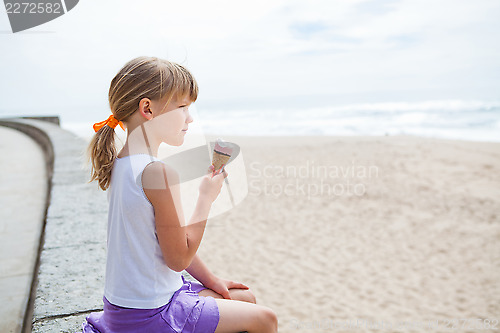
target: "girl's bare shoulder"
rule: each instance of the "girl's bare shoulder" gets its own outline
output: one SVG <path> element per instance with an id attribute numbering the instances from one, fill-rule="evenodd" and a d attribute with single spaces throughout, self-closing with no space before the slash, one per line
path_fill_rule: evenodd
<path id="1" fill-rule="evenodd" d="M 173 168 L 167 164 L 161 161 L 156 161 L 147 165 L 144 170 L 142 176 L 142 184 L 144 189 L 164 189 L 168 186 L 171 186 L 179 184 L 179 175 L 177 171 Z"/>

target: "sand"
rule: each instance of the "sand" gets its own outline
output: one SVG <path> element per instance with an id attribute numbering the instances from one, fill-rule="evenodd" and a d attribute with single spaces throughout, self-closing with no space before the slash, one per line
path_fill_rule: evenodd
<path id="1" fill-rule="evenodd" d="M 312 332 L 414 331 L 493 332 L 500 330 L 500 193 L 500 143 L 480 143 L 397 136 L 393 137 L 278 137 L 268 138 L 224 137 L 229 141 L 240 144 L 248 177 L 249 193 L 245 200 L 232 210 L 210 220 L 198 253 L 216 275 L 248 284 L 257 296 L 258 303 L 273 308 L 279 316 L 279 332 L 307 331 Z"/>

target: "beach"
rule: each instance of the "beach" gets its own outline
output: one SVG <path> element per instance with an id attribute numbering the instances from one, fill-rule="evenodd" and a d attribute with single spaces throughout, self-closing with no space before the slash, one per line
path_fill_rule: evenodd
<path id="1" fill-rule="evenodd" d="M 464 332 L 481 330 L 495 332 L 500 316 L 500 143 L 483 143 L 405 136 L 373 137 L 228 137 L 224 139 L 239 144 L 245 163 L 249 192 L 244 201 L 230 211 L 210 220 L 198 253 L 216 275 L 248 284 L 256 295 L 258 303 L 273 308 L 279 316 L 279 332 L 308 331 L 316 332 L 327 331 L 405 331 L 423 330 L 437 332 L 449 329 Z"/>
<path id="2" fill-rule="evenodd" d="M 209 219 L 198 253 L 209 269 L 219 277 L 245 283 L 254 291 L 258 303 L 272 308 L 278 315 L 280 332 L 478 332 L 497 332 L 499 326 L 500 308 L 500 143 L 463 141 L 407 136 L 285 136 L 263 137 L 225 136 L 224 140 L 240 145 L 238 171 L 227 167 L 233 194 L 242 192 L 230 178 L 246 174 L 248 193 L 244 199 L 228 211 Z M 102 290 L 104 283 L 107 209 L 105 195 L 95 184 L 88 184 L 88 172 L 82 168 L 82 155 L 86 146 L 85 140 L 54 125 L 24 120 L 48 133 L 55 150 L 55 166 L 33 311 L 33 332 L 76 332 L 88 314 L 102 309 Z M 207 142 L 216 138 L 208 136 Z"/>
<path id="3" fill-rule="evenodd" d="M 164 214 L 173 215 L 172 203 L 183 227 L 209 216 L 197 254 L 216 277 L 249 285 L 259 304 L 276 312 L 280 333 L 364 332 L 379 333 L 473 333 L 500 332 L 500 74 L 500 43 L 500 1 L 372 1 L 226 1 L 218 5 L 205 1 L 45 1 L 33 3 L 8 1 L 0 20 L 0 71 L 4 77 L 0 97 L 0 333 L 80 333 L 89 315 L 103 311 L 107 270 L 108 239 L 119 234 L 120 262 L 143 262 L 147 256 L 139 248 L 126 252 L 131 228 L 109 226 L 109 198 L 123 197 L 117 206 L 134 213 L 139 200 L 148 207 L 147 190 L 131 187 L 129 195 L 119 194 L 121 186 L 113 186 L 116 197 L 93 181 L 88 155 L 112 155 L 110 126 L 114 131 L 118 149 L 133 130 L 138 130 L 122 155 L 143 155 L 122 158 L 123 170 L 133 170 L 131 178 L 140 186 L 143 172 L 135 167 L 152 155 L 179 172 L 179 179 L 166 170 L 163 178 L 176 192 L 172 196 L 159 191 L 166 183 L 152 180 L 150 192 L 170 198 Z M 222 188 L 209 213 L 205 210 L 210 189 L 197 207 L 201 180 L 208 172 L 217 137 L 235 144 Z M 134 292 L 105 293 L 123 306 L 167 303 L 167 299 Z M 141 268 L 119 278 L 151 278 L 151 272 Z M 147 212 L 150 225 L 136 237 L 151 237 L 151 211 Z M 95 163 L 99 171 L 113 169 L 105 160 Z M 90 151 L 88 145 L 100 126 L 104 126 Z M 201 312 L 193 309 L 187 322 L 194 322 Z M 148 286 L 158 292 L 161 280 Z M 196 279 L 182 269 L 184 279 Z M 194 236 L 185 241 L 192 249 Z M 163 253 L 156 248 L 155 260 Z"/>

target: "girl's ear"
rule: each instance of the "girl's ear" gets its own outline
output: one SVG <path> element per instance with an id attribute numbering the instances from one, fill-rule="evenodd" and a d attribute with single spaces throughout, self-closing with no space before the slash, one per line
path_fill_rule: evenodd
<path id="1" fill-rule="evenodd" d="M 142 116 L 148 120 L 150 120 L 153 118 L 153 114 L 151 110 L 151 100 L 148 98 L 144 98 L 140 100 L 139 105 L 139 112 L 141 115 Z"/>

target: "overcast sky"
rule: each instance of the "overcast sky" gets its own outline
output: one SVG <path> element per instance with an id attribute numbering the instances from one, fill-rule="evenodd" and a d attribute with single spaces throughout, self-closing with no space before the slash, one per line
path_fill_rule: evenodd
<path id="1" fill-rule="evenodd" d="M 339 105 L 358 103 L 441 100 L 500 101 L 500 0 L 376 0 L 272 1 L 268 0 L 238 1 L 144 1 L 112 0 L 100 1 L 82 0 L 72 11 L 50 22 L 23 32 L 12 34 L 5 10 L 0 10 L 0 113 L 51 113 L 67 115 L 89 110 L 89 114 L 107 114 L 107 92 L 110 80 L 125 62 L 138 55 L 151 55 L 166 58 L 186 65 L 194 74 L 201 86 L 197 108 L 244 109 L 275 106 L 292 107 Z"/>

